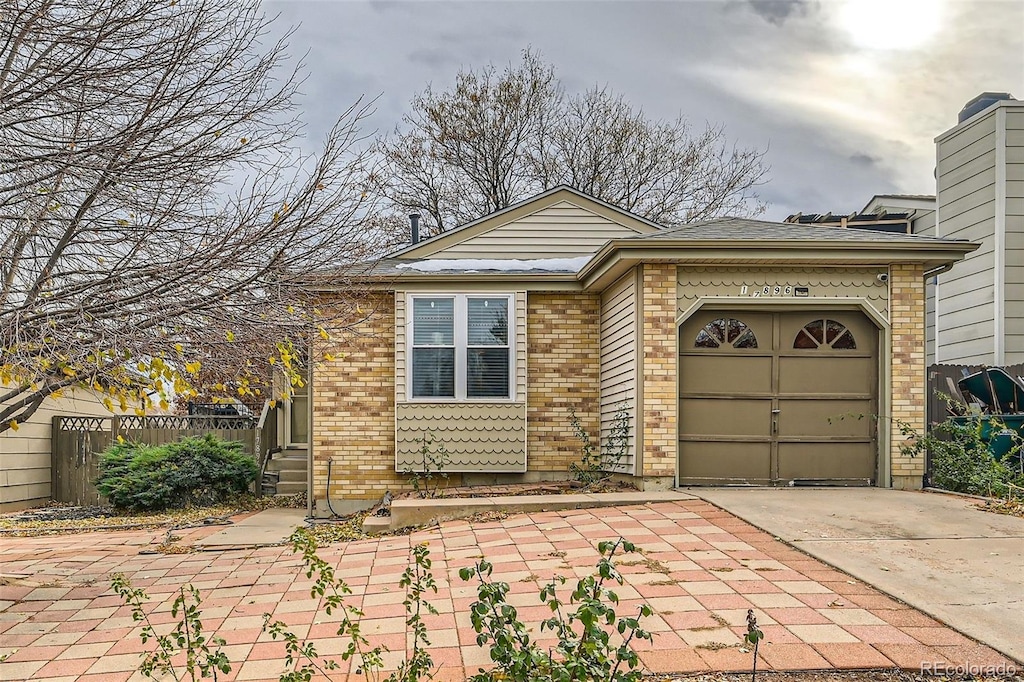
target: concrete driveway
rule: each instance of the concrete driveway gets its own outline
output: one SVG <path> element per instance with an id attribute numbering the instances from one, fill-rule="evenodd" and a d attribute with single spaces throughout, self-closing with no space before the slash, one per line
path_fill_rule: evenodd
<path id="1" fill-rule="evenodd" d="M 1020 616 L 1024 607 L 1024 519 L 978 511 L 974 499 L 942 494 L 875 489 L 751 489 L 723 488 L 688 490 L 811 555 L 866 582 L 1019 661 L 1024 661 L 1024 640 L 1020 633 Z"/>

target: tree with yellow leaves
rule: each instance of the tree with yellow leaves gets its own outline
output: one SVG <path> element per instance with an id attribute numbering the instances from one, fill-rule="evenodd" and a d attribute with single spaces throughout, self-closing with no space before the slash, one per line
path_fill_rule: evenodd
<path id="1" fill-rule="evenodd" d="M 107 408 L 143 411 L 201 394 L 256 400 L 271 398 L 271 371 L 283 372 L 283 391 L 301 382 L 306 342 L 333 324 L 293 282 L 301 274 L 331 266 L 340 288 L 358 268 L 368 267 L 373 247 L 360 226 L 375 216 L 374 201 L 363 186 L 369 174 L 358 128 L 368 108 L 359 101 L 343 112 L 316 155 L 304 155 L 298 148 L 297 89 L 303 72 L 286 57 L 288 33 L 279 35 L 254 0 L 215 0 L 177 3 L 164 0 L 11 0 L 0 7 L 0 324 L 0 432 L 16 427 L 47 399 L 75 386 L 102 392 Z"/>

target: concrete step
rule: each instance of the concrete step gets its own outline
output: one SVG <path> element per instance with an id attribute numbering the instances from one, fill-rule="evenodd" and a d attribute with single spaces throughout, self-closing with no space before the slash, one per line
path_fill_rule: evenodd
<path id="1" fill-rule="evenodd" d="M 282 470 L 278 479 L 278 483 L 287 482 L 299 482 L 306 484 L 308 480 L 307 473 L 305 470 Z"/>
<path id="2" fill-rule="evenodd" d="M 277 484 L 276 494 L 281 495 L 292 495 L 304 492 L 307 490 L 306 480 L 304 479 L 300 482 L 286 481 L 282 481 Z"/>
<path id="3" fill-rule="evenodd" d="M 306 470 L 308 465 L 308 460 L 306 454 L 304 453 L 295 455 L 278 453 L 273 456 L 267 463 L 267 469 L 273 471 L 296 470 Z"/>

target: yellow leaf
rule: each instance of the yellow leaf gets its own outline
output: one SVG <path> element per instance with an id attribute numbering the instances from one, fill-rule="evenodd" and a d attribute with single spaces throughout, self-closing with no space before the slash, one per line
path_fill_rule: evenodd
<path id="1" fill-rule="evenodd" d="M 329 361 L 333 361 L 335 359 L 333 355 L 329 353 L 325 353 L 324 355 L 325 359 Z"/>
<path id="2" fill-rule="evenodd" d="M 102 402 L 104 406 L 108 411 L 113 412 L 114 410 L 114 406 L 110 398 L 104 398 Z"/>
<path id="3" fill-rule="evenodd" d="M 273 400 L 269 401 L 269 407 L 271 408 L 275 408 L 277 403 L 277 401 L 276 400 Z"/>
<path id="4" fill-rule="evenodd" d="M 123 436 L 122 435 L 118 435 L 117 438 L 118 443 L 123 444 L 125 443 L 125 440 Z"/>
<path id="5" fill-rule="evenodd" d="M 161 410 L 166 410 L 169 408 L 169 404 L 165 399 L 161 399 L 159 402 L 159 406 Z"/>
<path id="6" fill-rule="evenodd" d="M 12 419 L 9 423 L 10 427 L 13 431 L 17 431 L 19 429 L 19 425 L 17 421 Z"/>
<path id="7" fill-rule="evenodd" d="M 72 377 L 76 376 L 76 373 L 74 369 L 67 367 L 63 367 L 62 369 L 62 373 L 68 377 Z"/>
<path id="8" fill-rule="evenodd" d="M 180 355 L 183 351 L 183 348 L 181 344 L 177 342 L 174 346 L 175 351 L 179 353 Z"/>
<path id="9" fill-rule="evenodd" d="M 235 336 L 233 332 L 232 331 L 228 331 L 227 333 L 226 331 L 226 337 L 227 341 L 232 342 L 234 341 Z"/>
<path id="10" fill-rule="evenodd" d="M 134 411 L 137 416 L 144 416 L 146 411 L 142 408 L 137 408 L 139 407 L 135 408 L 134 407 Z"/>
<path id="11" fill-rule="evenodd" d="M 322 327 L 320 327 L 319 330 L 319 334 L 322 339 L 327 340 L 330 338 L 330 337 L 327 331 Z"/>
<path id="12" fill-rule="evenodd" d="M 273 356 L 269 356 L 268 360 L 269 364 L 274 365 L 276 362 L 276 358 Z"/>

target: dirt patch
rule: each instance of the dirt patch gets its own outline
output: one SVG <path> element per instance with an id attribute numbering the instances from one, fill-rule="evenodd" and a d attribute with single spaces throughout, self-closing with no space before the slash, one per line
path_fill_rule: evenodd
<path id="1" fill-rule="evenodd" d="M 231 523 L 230 518 L 239 514 L 281 507 L 305 508 L 305 495 L 289 497 L 241 497 L 229 504 L 210 507 L 195 507 L 157 512 L 132 513 L 120 511 L 108 506 L 78 506 L 59 503 L 53 503 L 47 506 L 0 515 L 0 537 L 26 537 L 71 534 L 98 531 L 118 531 L 163 528 L 190 528 L 213 525 L 226 525 Z"/>
<path id="2" fill-rule="evenodd" d="M 445 498 L 483 498 L 505 496 L 580 494 L 635 491 L 636 487 L 625 482 L 605 481 L 585 486 L 575 481 L 526 483 L 485 486 L 468 486 L 441 488 L 426 497 Z M 396 499 L 416 499 L 424 496 L 414 491 L 397 494 Z"/>

